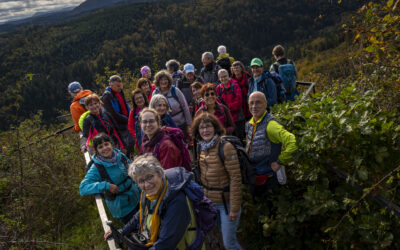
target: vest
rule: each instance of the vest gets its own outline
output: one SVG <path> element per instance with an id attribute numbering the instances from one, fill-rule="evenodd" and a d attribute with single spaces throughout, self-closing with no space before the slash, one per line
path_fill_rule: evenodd
<path id="1" fill-rule="evenodd" d="M 281 151 L 282 144 L 278 144 L 271 142 L 268 137 L 266 129 L 268 124 L 271 120 L 275 120 L 271 114 L 266 113 L 261 122 L 257 123 L 254 132 L 254 126 L 247 121 L 245 129 L 246 133 L 246 150 L 248 153 L 251 163 L 252 168 L 254 169 L 257 175 L 268 175 L 272 176 L 274 172 L 271 167 L 271 163 L 277 161 Z"/>

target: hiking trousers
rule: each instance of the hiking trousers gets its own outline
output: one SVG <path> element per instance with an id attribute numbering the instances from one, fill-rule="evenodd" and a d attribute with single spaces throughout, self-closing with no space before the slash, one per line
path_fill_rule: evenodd
<path id="1" fill-rule="evenodd" d="M 216 209 L 218 213 L 217 218 L 217 222 L 220 227 L 222 233 L 224 245 L 227 250 L 240 250 L 242 249 L 237 240 L 236 233 L 240 218 L 241 210 L 239 210 L 239 214 L 238 218 L 232 221 L 229 221 L 229 214 L 226 214 L 224 206 L 224 204 L 220 203 L 215 203 L 213 204 Z M 228 211 L 230 211 L 230 205 L 229 203 L 225 204 L 227 205 Z"/>

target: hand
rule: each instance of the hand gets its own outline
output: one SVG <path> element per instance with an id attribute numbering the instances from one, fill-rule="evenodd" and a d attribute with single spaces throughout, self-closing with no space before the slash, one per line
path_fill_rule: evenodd
<path id="1" fill-rule="evenodd" d="M 104 239 L 107 240 L 108 237 L 112 235 L 112 232 L 110 228 L 104 235 Z"/>
<path id="2" fill-rule="evenodd" d="M 274 172 L 277 172 L 281 167 L 281 165 L 277 162 L 273 162 L 272 164 L 271 162 L 271 167 Z"/>
<path id="3" fill-rule="evenodd" d="M 239 215 L 239 213 L 230 212 L 229 215 L 229 221 L 232 221 L 237 219 Z"/>
<path id="4" fill-rule="evenodd" d="M 81 148 L 81 152 L 84 153 L 87 151 L 87 147 L 86 146 L 82 146 Z"/>
<path id="5" fill-rule="evenodd" d="M 109 190 L 110 192 L 115 194 L 116 193 L 118 192 L 118 186 L 113 184 L 110 184 Z"/>

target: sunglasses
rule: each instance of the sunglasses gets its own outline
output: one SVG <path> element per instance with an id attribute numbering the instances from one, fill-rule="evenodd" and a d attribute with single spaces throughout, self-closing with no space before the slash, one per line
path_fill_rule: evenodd
<path id="1" fill-rule="evenodd" d="M 215 96 L 215 92 L 209 92 L 211 93 L 207 93 L 206 92 L 205 97 L 214 96 Z"/>

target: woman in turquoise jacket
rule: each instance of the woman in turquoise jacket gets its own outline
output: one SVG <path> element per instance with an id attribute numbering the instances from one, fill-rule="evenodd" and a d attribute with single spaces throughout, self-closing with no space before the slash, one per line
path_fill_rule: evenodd
<path id="1" fill-rule="evenodd" d="M 84 179 L 79 186 L 80 194 L 83 196 L 95 194 L 103 194 L 107 205 L 112 215 L 126 224 L 129 220 L 136 212 L 138 208 L 140 190 L 134 181 L 129 178 L 127 174 L 127 164 L 130 162 L 126 156 L 117 149 L 114 148 L 110 137 L 102 132 L 100 134 L 93 138 L 93 148 L 95 149 L 95 153 L 92 157 L 92 161 L 88 166 L 90 167 Z"/>

